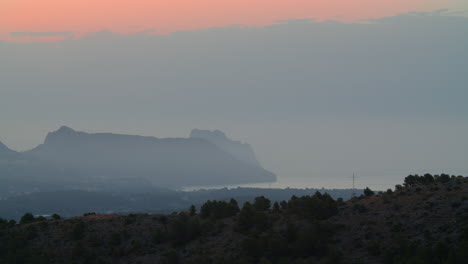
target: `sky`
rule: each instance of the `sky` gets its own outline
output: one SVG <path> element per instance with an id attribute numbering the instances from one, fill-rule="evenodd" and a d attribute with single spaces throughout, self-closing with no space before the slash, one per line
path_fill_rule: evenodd
<path id="1" fill-rule="evenodd" d="M 86 132 L 110 132 L 161 137 L 187 137 L 191 129 L 221 129 L 231 138 L 252 144 L 263 166 L 276 173 L 284 184 L 300 183 L 302 187 L 351 187 L 351 173 L 358 175 L 358 187 L 372 186 L 375 190 L 392 187 L 410 173 L 444 173 L 468 175 L 468 110 L 466 106 L 468 75 L 468 19 L 463 12 L 464 2 L 436 1 L 401 1 L 368 1 L 371 6 L 378 2 L 383 7 L 345 9 L 353 19 L 374 18 L 363 21 L 332 19 L 340 12 L 334 11 L 320 17 L 313 12 L 303 12 L 307 3 L 320 1 L 303 1 L 303 8 L 282 8 L 283 1 L 274 1 L 270 13 L 250 3 L 248 13 L 235 9 L 227 17 L 196 5 L 201 22 L 193 24 L 186 22 L 186 13 L 168 7 L 164 26 L 156 27 L 157 21 L 152 18 L 135 24 L 142 29 L 157 28 L 167 32 L 163 35 L 150 32 L 129 30 L 131 17 L 122 15 L 129 10 L 103 11 L 93 7 L 86 18 L 73 12 L 63 17 L 47 15 L 40 24 L 23 18 L 32 16 L 17 6 L 27 1 L 1 1 L 0 24 L 9 39 L 0 43 L 0 141 L 15 150 L 29 150 L 42 142 L 47 133 L 65 125 Z M 91 33 L 76 37 L 44 42 L 35 40 L 39 36 L 52 37 L 78 31 Z M 56 1 L 56 15 L 65 10 L 59 4 L 66 1 Z M 12 36 L 29 40 L 11 41 Z M 44 10 L 51 6 L 42 1 Z M 319 17 L 315 22 L 305 18 Z"/>
<path id="2" fill-rule="evenodd" d="M 184 30 L 191 30 L 232 25 L 259 26 L 269 25 L 279 20 L 313 18 L 320 21 L 325 20 L 354 21 L 373 18 L 379 18 L 414 11 L 431 11 L 444 8 L 452 10 L 468 10 L 468 1 L 462 0 L 303 0 L 168 0 L 1 0 L 0 5 L 0 40 L 17 41 L 54 41 L 72 36 L 82 36 L 90 32 L 105 30 L 121 33 L 127 33 L 151 30 L 156 33 L 163 34 Z"/>

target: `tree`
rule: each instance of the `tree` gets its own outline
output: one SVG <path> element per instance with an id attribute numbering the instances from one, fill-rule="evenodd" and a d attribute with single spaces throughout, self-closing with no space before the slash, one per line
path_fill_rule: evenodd
<path id="1" fill-rule="evenodd" d="M 27 213 L 23 215 L 20 220 L 20 224 L 23 224 L 35 222 L 36 219 L 35 218 L 32 213 Z"/>
<path id="2" fill-rule="evenodd" d="M 60 220 L 61 218 L 61 216 L 55 213 L 51 216 L 53 220 Z"/>
<path id="3" fill-rule="evenodd" d="M 9 228 L 14 226 L 17 223 L 13 220 L 9 220 L 9 221 L 5 219 L 1 218 L 0 219 L 0 230 Z"/>
<path id="4" fill-rule="evenodd" d="M 259 196 L 254 199 L 253 207 L 258 211 L 263 211 L 268 210 L 271 206 L 271 202 L 270 200 L 263 196 Z"/>
<path id="5" fill-rule="evenodd" d="M 280 202 L 280 205 L 283 210 L 288 208 L 288 203 L 284 200 Z"/>
<path id="6" fill-rule="evenodd" d="M 437 182 L 443 183 L 446 183 L 450 181 L 450 176 L 447 174 L 441 174 L 441 175 L 437 177 L 436 175 L 435 180 Z"/>
<path id="7" fill-rule="evenodd" d="M 167 216 L 163 215 L 159 217 L 159 221 L 164 227 L 167 232 L 167 228 L 168 220 Z"/>
<path id="8" fill-rule="evenodd" d="M 276 213 L 277 212 L 280 210 L 280 206 L 278 202 L 276 200 L 275 203 L 273 205 L 273 209 Z"/>
<path id="9" fill-rule="evenodd" d="M 338 204 L 328 193 L 322 194 L 318 192 L 312 196 L 292 197 L 288 204 L 288 211 L 292 213 L 298 214 L 303 216 L 315 219 L 325 219 L 337 213 L 338 209 Z"/>
<path id="10" fill-rule="evenodd" d="M 375 195 L 374 191 L 373 191 L 368 187 L 367 186 L 364 190 L 364 195 L 367 197 L 373 196 Z"/>
<path id="11" fill-rule="evenodd" d="M 89 213 L 84 213 L 83 216 L 93 216 L 97 214 L 94 212 L 87 212 Z"/>
<path id="12" fill-rule="evenodd" d="M 430 174 L 426 173 L 423 177 L 424 177 L 425 184 L 431 184 L 435 182 L 435 181 L 434 177 Z"/>
<path id="13" fill-rule="evenodd" d="M 236 202 L 233 198 L 229 203 L 224 201 L 211 201 L 209 200 L 202 205 L 200 209 L 200 213 L 202 218 L 221 219 L 232 216 L 236 215 L 239 211 L 239 209 L 237 205 L 237 200 Z"/>
<path id="14" fill-rule="evenodd" d="M 244 232 L 248 230 L 254 225 L 255 211 L 255 210 L 251 203 L 247 202 L 245 202 L 240 212 L 237 221 L 237 228 L 238 228 L 240 232 Z"/>
<path id="15" fill-rule="evenodd" d="M 191 205 L 189 209 L 189 214 L 190 216 L 194 216 L 196 213 L 196 209 L 195 205 Z"/>

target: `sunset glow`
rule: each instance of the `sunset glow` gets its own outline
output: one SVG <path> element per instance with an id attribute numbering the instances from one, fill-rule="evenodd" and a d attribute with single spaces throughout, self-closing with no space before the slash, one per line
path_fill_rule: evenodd
<path id="1" fill-rule="evenodd" d="M 0 40 L 6 40 L 35 39 L 39 38 L 54 39 L 66 37 L 59 34 L 43 36 L 24 36 L 28 34 L 11 34 L 11 32 L 72 32 L 76 35 L 105 30 L 122 33 L 131 33 L 151 29 L 158 33 L 168 33 L 181 30 L 190 30 L 237 24 L 252 26 L 259 26 L 271 24 L 278 20 L 305 18 L 313 18 L 319 20 L 337 20 L 349 22 L 363 19 L 383 17 L 413 11 L 431 11 L 441 8 L 464 8 L 459 0 L 442 1 L 438 0 L 357 0 L 350 1 L 332 0 L 180 0 L 42 0 L 2 0 L 0 4 Z"/>

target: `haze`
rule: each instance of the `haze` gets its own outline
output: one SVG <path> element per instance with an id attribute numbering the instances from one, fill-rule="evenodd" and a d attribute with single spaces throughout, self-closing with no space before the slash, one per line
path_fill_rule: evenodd
<path id="1" fill-rule="evenodd" d="M 104 31 L 50 43 L 30 42 L 24 43 L 0 42 L 0 141 L 16 150 L 29 150 L 42 142 L 46 134 L 64 124 L 86 132 L 109 132 L 164 137 L 187 137 L 192 128 L 220 129 L 233 139 L 245 141 L 252 145 L 262 166 L 276 173 L 281 181 L 293 183 L 307 179 L 311 187 L 351 187 L 351 174 L 357 173 L 359 185 L 383 189 L 400 182 L 403 175 L 430 172 L 468 175 L 468 108 L 466 104 L 468 96 L 468 17 L 448 9 L 432 12 L 408 13 L 356 23 L 331 21 L 291 20 L 278 22 L 272 25 L 219 27 L 161 35 L 146 32 L 133 34 Z M 61 35 L 52 29 L 37 35 Z M 21 33 L 35 36 L 33 30 Z"/>

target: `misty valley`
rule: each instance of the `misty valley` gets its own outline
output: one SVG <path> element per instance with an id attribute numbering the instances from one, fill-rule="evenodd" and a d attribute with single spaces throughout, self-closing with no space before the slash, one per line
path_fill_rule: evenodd
<path id="1" fill-rule="evenodd" d="M 56 213 L 69 217 L 79 215 L 89 211 L 105 213 L 162 212 L 172 212 L 186 208 L 192 204 L 199 205 L 208 200 L 235 198 L 242 202 L 248 201 L 261 194 L 276 200 L 288 199 L 293 195 L 306 195 L 317 191 L 310 189 L 231 188 L 185 191 L 179 191 L 181 187 L 193 185 L 226 185 L 276 181 L 276 175 L 264 169 L 257 160 L 252 147 L 248 144 L 228 139 L 223 132 L 194 129 L 188 138 L 174 138 L 162 139 L 147 137 L 107 133 L 93 134 L 79 132 L 65 126 L 48 134 L 43 144 L 31 150 L 23 152 L 12 151 L 4 145 L 0 145 L 0 181 L 0 213 L 2 217 L 18 219 L 25 212 L 30 212 L 36 215 L 49 215 Z M 327 192 L 335 198 L 349 199 L 354 190 L 319 190 Z"/>

